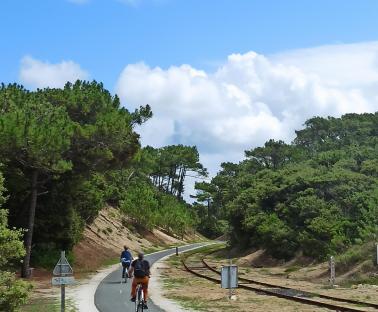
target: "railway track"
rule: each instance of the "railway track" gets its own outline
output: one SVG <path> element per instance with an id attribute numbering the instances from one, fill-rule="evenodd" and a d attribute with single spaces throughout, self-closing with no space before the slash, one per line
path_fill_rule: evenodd
<path id="1" fill-rule="evenodd" d="M 362 302 L 360 301 L 335 297 L 313 293 L 292 288 L 266 283 L 244 278 L 238 278 L 243 283 L 239 283 L 238 287 L 250 291 L 298 302 L 304 304 L 326 308 L 336 311 L 361 312 L 367 312 L 378 311 L 378 304 Z M 201 261 L 202 266 L 190 266 L 186 263 L 187 257 L 183 257 L 182 262 L 185 270 L 198 277 L 206 279 L 212 282 L 220 284 L 221 280 L 217 277 L 222 273 L 210 265 L 202 258 Z"/>

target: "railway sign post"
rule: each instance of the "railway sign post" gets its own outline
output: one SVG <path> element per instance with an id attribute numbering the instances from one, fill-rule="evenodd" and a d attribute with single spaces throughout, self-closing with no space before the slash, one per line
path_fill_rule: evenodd
<path id="1" fill-rule="evenodd" d="M 333 255 L 332 257 L 331 255 L 329 263 L 330 271 L 330 283 L 332 287 L 334 286 L 335 282 L 335 263 Z"/>
<path id="2" fill-rule="evenodd" d="M 65 251 L 61 251 L 61 256 L 53 271 L 52 285 L 55 286 L 61 286 L 61 312 L 65 312 L 65 285 L 69 285 L 74 284 L 75 281 L 73 275 L 72 277 L 73 271 L 73 270 L 65 256 Z"/>
<path id="3" fill-rule="evenodd" d="M 221 270 L 221 287 L 227 289 L 229 289 L 229 297 L 231 300 L 232 295 L 232 291 L 233 289 L 238 287 L 238 267 L 235 265 L 231 264 L 227 266 L 223 266 Z"/>
<path id="4" fill-rule="evenodd" d="M 53 275 L 56 276 L 62 276 L 71 275 L 73 274 L 73 270 L 65 256 L 65 251 L 61 251 L 61 256 L 53 271 Z"/>

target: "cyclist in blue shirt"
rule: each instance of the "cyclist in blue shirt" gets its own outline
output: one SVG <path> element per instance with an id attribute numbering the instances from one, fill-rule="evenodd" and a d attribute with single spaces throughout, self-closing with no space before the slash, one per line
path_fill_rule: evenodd
<path id="1" fill-rule="evenodd" d="M 124 246 L 124 251 L 122 251 L 120 258 L 121 264 L 122 262 L 123 269 L 122 274 L 122 278 L 125 278 L 126 276 L 126 269 L 128 270 L 130 266 L 133 259 L 133 257 L 130 251 L 129 251 L 127 246 Z"/>

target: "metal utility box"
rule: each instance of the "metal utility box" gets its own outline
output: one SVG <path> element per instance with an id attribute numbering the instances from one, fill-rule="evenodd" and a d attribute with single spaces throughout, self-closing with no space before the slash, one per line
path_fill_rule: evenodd
<path id="1" fill-rule="evenodd" d="M 223 266 L 221 270 L 221 287 L 224 288 L 228 289 L 237 288 L 238 286 L 238 267 L 235 265 L 232 265 L 228 266 Z"/>

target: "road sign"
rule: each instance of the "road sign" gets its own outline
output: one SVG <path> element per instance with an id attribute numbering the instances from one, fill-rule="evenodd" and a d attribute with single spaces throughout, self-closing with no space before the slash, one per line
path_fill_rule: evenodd
<path id="1" fill-rule="evenodd" d="M 53 271 L 53 275 L 57 276 L 52 278 L 52 284 L 55 285 L 60 285 L 61 289 L 61 312 L 65 312 L 65 285 L 69 285 L 74 283 L 74 277 L 72 276 L 68 276 L 66 275 L 71 275 L 73 274 L 73 270 L 69 263 L 68 262 L 65 256 L 65 251 L 61 251 L 61 256 Z"/>
<path id="2" fill-rule="evenodd" d="M 66 258 L 64 254 L 62 254 L 61 257 L 55 267 L 53 271 L 53 275 L 58 276 L 67 275 L 71 275 L 73 274 L 73 270 Z"/>
<path id="3" fill-rule="evenodd" d="M 66 285 L 70 285 L 75 284 L 75 280 L 73 276 L 66 276 L 62 277 L 53 277 L 52 280 L 52 285 L 55 286 Z"/>
<path id="4" fill-rule="evenodd" d="M 223 266 L 221 270 L 221 287 L 229 289 L 238 287 L 238 267 L 235 265 L 231 265 L 227 266 Z"/>

